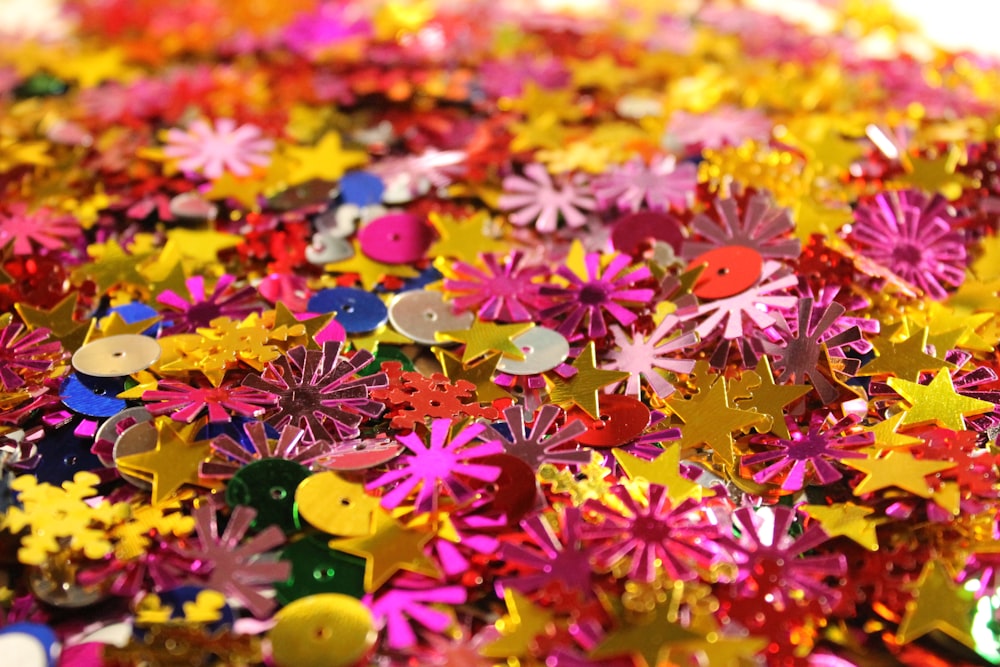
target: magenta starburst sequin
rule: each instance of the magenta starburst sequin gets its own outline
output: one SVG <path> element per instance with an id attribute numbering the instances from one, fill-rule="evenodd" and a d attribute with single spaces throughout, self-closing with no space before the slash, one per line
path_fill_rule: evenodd
<path id="1" fill-rule="evenodd" d="M 742 457 L 742 464 L 751 466 L 775 460 L 752 476 L 757 483 L 771 482 L 782 475 L 781 488 L 786 491 L 799 491 L 814 479 L 820 485 L 830 484 L 842 478 L 842 473 L 829 461 L 850 458 L 866 458 L 866 454 L 851 450 L 874 443 L 874 434 L 870 432 L 850 432 L 860 420 L 857 416 L 848 416 L 836 421 L 819 411 L 812 415 L 808 430 L 804 433 L 790 420 L 788 426 L 791 437 L 787 439 L 776 439 L 764 436 L 755 440 L 755 444 L 767 445 L 776 449 Z"/>
<path id="2" fill-rule="evenodd" d="M 191 300 L 187 301 L 172 290 L 165 291 L 156 298 L 158 302 L 168 306 L 170 310 L 163 313 L 165 322 L 163 334 L 169 334 L 191 332 L 199 328 L 209 328 L 212 321 L 219 317 L 227 317 L 231 319 L 241 319 L 250 313 L 256 305 L 256 290 L 248 285 L 238 288 L 233 286 L 237 279 L 233 275 L 223 274 L 217 281 L 211 293 L 206 295 L 204 276 L 193 276 L 186 279 L 185 284 Z"/>
<path id="3" fill-rule="evenodd" d="M 360 433 L 359 426 L 364 419 L 378 417 L 384 409 L 384 404 L 369 398 L 369 390 L 389 386 L 385 372 L 380 372 L 361 378 L 356 373 L 373 362 L 374 356 L 368 350 L 359 350 L 349 358 L 340 356 L 341 346 L 340 342 L 325 342 L 322 351 L 308 350 L 302 345 L 288 351 L 287 355 L 267 365 L 261 375 L 248 375 L 242 383 L 246 386 L 272 394 L 277 398 L 277 407 L 266 415 L 266 421 L 277 428 L 290 424 L 304 428 L 310 440 L 340 440 L 357 437 Z"/>
<path id="4" fill-rule="evenodd" d="M 454 295 L 453 306 L 460 311 L 478 309 L 479 319 L 485 321 L 521 322 L 536 319 L 539 300 L 539 286 L 534 280 L 547 274 L 547 269 L 542 266 L 522 266 L 524 255 L 521 251 L 514 251 L 506 256 L 483 252 L 479 257 L 479 266 L 457 261 L 449 267 L 450 276 L 445 278 L 443 282 L 446 291 Z"/>
<path id="5" fill-rule="evenodd" d="M 259 389 L 228 383 L 217 386 L 194 386 L 174 380 L 165 379 L 159 381 L 157 389 L 148 390 L 143 393 L 143 399 L 150 402 L 145 407 L 153 415 L 170 415 L 172 419 L 189 423 L 193 421 L 207 409 L 209 422 L 230 422 L 232 413 L 248 417 L 260 416 L 276 403 L 276 397 Z"/>
<path id="6" fill-rule="evenodd" d="M 8 204 L 0 214 L 0 247 L 13 241 L 13 254 L 18 255 L 30 255 L 35 247 L 44 251 L 54 251 L 63 249 L 80 237 L 82 232 L 80 223 L 71 216 L 44 207 L 30 212 L 26 204 L 17 202 Z"/>
<path id="7" fill-rule="evenodd" d="M 478 459 L 504 452 L 500 440 L 474 443 L 486 427 L 480 424 L 472 424 L 448 439 L 452 421 L 448 419 L 436 419 L 431 424 L 429 441 L 425 443 L 423 438 L 414 431 L 397 437 L 398 442 L 406 447 L 411 453 L 398 458 L 398 467 L 383 474 L 366 485 L 368 490 L 391 486 L 382 499 L 382 506 L 391 510 L 403 503 L 412 493 L 416 492 L 414 503 L 418 512 L 436 511 L 442 490 L 460 504 L 469 501 L 476 492 L 462 477 L 487 482 L 495 482 L 502 472 L 499 467 L 474 462 Z"/>
<path id="8" fill-rule="evenodd" d="M 610 490 L 620 508 L 613 508 L 594 500 L 588 500 L 584 506 L 585 510 L 595 513 L 604 519 L 602 524 L 585 527 L 583 537 L 587 540 L 600 540 L 600 545 L 594 556 L 598 565 L 610 569 L 627 557 L 629 577 L 647 582 L 653 582 L 662 568 L 672 579 L 687 580 L 698 578 L 699 570 L 706 570 L 719 557 L 720 549 L 716 541 L 719 537 L 718 527 L 708 512 L 702 510 L 697 502 L 688 499 L 674 508 L 664 485 L 650 483 L 644 496 L 636 497 L 624 486 L 617 486 Z"/>
<path id="9" fill-rule="evenodd" d="M 871 203 L 859 205 L 855 212 L 856 223 L 852 229 L 849 237 L 859 248 L 860 254 L 884 267 L 903 280 L 920 288 L 932 299 L 941 300 L 947 297 L 949 288 L 957 287 L 964 281 L 967 255 L 961 234 L 955 230 L 955 219 L 946 200 L 939 194 L 930 199 L 918 190 L 882 192 Z"/>
<path id="10" fill-rule="evenodd" d="M 734 524 L 739 533 L 732 545 L 738 561 L 739 574 L 733 586 L 736 597 L 769 597 L 775 605 L 783 608 L 794 605 L 802 598 L 818 602 L 825 608 L 832 607 L 840 597 L 839 593 L 825 582 L 825 578 L 843 575 L 847 568 L 846 558 L 841 554 L 803 555 L 829 539 L 819 524 L 813 524 L 797 537 L 790 536 L 789 532 L 795 520 L 795 509 L 783 506 L 755 510 L 749 507 L 741 507 L 733 513 Z"/>
<path id="11" fill-rule="evenodd" d="M 603 268 L 601 253 L 588 253 L 585 258 L 586 277 L 582 278 L 565 265 L 560 266 L 556 273 L 567 282 L 567 286 L 543 285 L 539 292 L 554 304 L 541 310 L 541 316 L 548 320 L 560 320 L 555 329 L 565 336 L 570 337 L 580 329 L 589 339 L 600 339 L 608 334 L 606 315 L 610 315 L 618 323 L 625 326 L 631 325 L 639 317 L 626 306 L 633 307 L 650 302 L 656 292 L 652 289 L 635 287 L 637 283 L 652 276 L 647 266 L 631 267 L 632 259 L 624 254 L 614 254 Z"/>
<path id="12" fill-rule="evenodd" d="M 56 340 L 49 340 L 49 331 L 43 327 L 26 332 L 24 325 L 14 322 L 0 329 L 0 385 L 6 392 L 19 389 L 30 383 L 35 385 L 44 379 L 44 375 L 63 354 L 62 344 Z"/>
<path id="13" fill-rule="evenodd" d="M 394 579 L 392 587 L 382 589 L 378 596 L 367 596 L 364 601 L 368 605 L 377 624 L 384 627 L 387 645 L 394 649 L 410 648 L 418 643 L 418 638 L 412 627 L 413 623 L 440 635 L 454 624 L 454 616 L 441 610 L 438 605 L 461 605 L 467 600 L 467 589 L 457 585 L 442 586 L 439 581 L 427 577 L 405 574 Z"/>
<path id="14" fill-rule="evenodd" d="M 530 432 L 526 428 L 524 407 L 514 406 L 505 409 L 503 413 L 509 436 L 501 433 L 492 426 L 487 426 L 484 432 L 484 436 L 501 441 L 507 454 L 517 457 L 535 469 L 540 465 L 547 462 L 571 465 L 584 465 L 591 460 L 591 450 L 585 449 L 564 447 L 588 429 L 580 420 L 574 420 L 549 433 L 551 427 L 563 412 L 557 405 L 545 404 L 535 413 Z"/>

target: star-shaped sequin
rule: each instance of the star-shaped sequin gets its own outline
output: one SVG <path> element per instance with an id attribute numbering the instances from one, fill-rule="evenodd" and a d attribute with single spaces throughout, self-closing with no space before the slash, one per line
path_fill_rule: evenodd
<path id="1" fill-rule="evenodd" d="M 888 384 L 911 405 L 900 425 L 909 425 L 935 423 L 955 431 L 965 430 L 965 417 L 991 412 L 995 407 L 993 403 L 959 394 L 955 391 L 950 374 L 947 369 L 941 368 L 929 384 L 925 385 L 896 378 L 889 378 Z"/>
<path id="2" fill-rule="evenodd" d="M 600 370 L 596 368 L 595 344 L 591 340 L 571 365 L 577 372 L 568 379 L 562 379 L 550 373 L 545 378 L 549 393 L 550 402 L 564 408 L 578 406 L 594 419 L 599 418 L 599 389 L 619 382 L 630 376 L 628 372 Z"/>
<path id="3" fill-rule="evenodd" d="M 854 495 L 859 496 L 890 487 L 897 487 L 924 498 L 930 498 L 933 492 L 926 478 L 927 476 L 955 467 L 955 462 L 916 459 L 909 452 L 901 450 L 892 450 L 883 457 L 863 460 L 842 460 L 842 464 L 867 474 L 854 489 Z"/>
<path id="4" fill-rule="evenodd" d="M 435 332 L 435 338 L 440 341 L 464 342 L 465 346 L 462 357 L 462 362 L 467 363 L 489 353 L 499 353 L 507 357 L 523 361 L 525 355 L 512 339 L 532 328 L 535 324 L 530 322 L 503 324 L 476 319 L 468 329 L 441 331 Z"/>
<path id="5" fill-rule="evenodd" d="M 930 560 L 924 567 L 914 587 L 914 596 L 906 606 L 906 611 L 898 629 L 896 637 L 900 644 L 906 644 L 934 630 L 941 631 L 970 648 L 975 648 L 976 643 L 971 634 L 973 617 L 976 604 L 972 594 L 964 591 L 948 573 L 943 564 L 937 560 Z"/>

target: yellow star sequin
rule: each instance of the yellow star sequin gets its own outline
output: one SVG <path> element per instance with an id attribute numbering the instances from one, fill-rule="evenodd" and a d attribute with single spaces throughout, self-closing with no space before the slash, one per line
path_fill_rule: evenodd
<path id="1" fill-rule="evenodd" d="M 367 152 L 343 148 L 340 134 L 334 131 L 326 133 L 315 146 L 289 146 L 286 150 L 287 157 L 294 163 L 287 178 L 289 184 L 296 185 L 315 179 L 327 181 L 338 181 L 348 169 L 366 164 L 368 160 Z"/>
<path id="2" fill-rule="evenodd" d="M 927 343 L 928 329 L 924 327 L 901 342 L 897 343 L 890 340 L 899 327 L 897 326 L 882 333 L 873 343 L 879 356 L 859 369 L 857 375 L 862 377 L 886 374 L 907 380 L 917 380 L 921 372 L 934 370 L 943 367 L 954 368 L 953 364 L 925 353 Z"/>
<path id="3" fill-rule="evenodd" d="M 295 344 L 303 344 L 309 349 L 321 349 L 315 340 L 315 336 L 322 331 L 335 318 L 335 313 L 328 313 L 301 320 L 297 318 L 281 301 L 275 303 L 274 330 L 283 326 L 291 329 L 297 327 L 304 327 L 304 335 L 292 339 Z"/>
<path id="4" fill-rule="evenodd" d="M 461 359 L 441 348 L 432 348 L 442 367 L 444 375 L 453 382 L 464 380 L 471 382 L 476 386 L 475 392 L 477 401 L 481 403 L 489 403 L 497 399 L 512 398 L 510 394 L 493 382 L 493 375 L 501 358 L 500 354 L 491 355 L 479 363 L 471 366 L 464 365 Z"/>
<path id="5" fill-rule="evenodd" d="M 49 330 L 54 338 L 60 340 L 65 348 L 74 351 L 80 347 L 87 336 L 90 326 L 90 322 L 78 322 L 74 317 L 78 302 L 79 294 L 75 291 L 65 297 L 49 310 L 40 309 L 21 303 L 16 303 L 14 307 L 22 320 L 31 331 L 42 326 Z"/>
<path id="6" fill-rule="evenodd" d="M 906 610 L 897 632 L 896 639 L 901 644 L 906 644 L 934 630 L 939 630 L 970 648 L 975 648 L 975 642 L 971 634 L 972 623 L 976 602 L 972 593 L 964 591 L 947 571 L 942 563 L 935 559 L 931 559 L 926 563 L 915 585 L 913 598 L 907 603 Z"/>
<path id="7" fill-rule="evenodd" d="M 191 442 L 190 438 L 205 424 L 201 420 L 189 425 L 179 425 L 168 417 L 156 418 L 157 440 L 156 447 L 152 450 L 122 457 L 117 460 L 117 465 L 130 473 L 136 472 L 151 478 L 153 488 L 151 501 L 154 505 L 161 503 L 185 484 L 205 486 L 204 481 L 198 475 L 201 463 L 210 459 L 212 454 L 209 440 Z"/>
<path id="8" fill-rule="evenodd" d="M 590 654 L 592 658 L 603 659 L 624 656 L 631 656 L 638 667 L 658 667 L 668 660 L 667 656 L 672 647 L 704 640 L 696 634 L 679 625 L 677 613 L 670 604 L 658 604 L 653 612 L 635 622 L 622 621 L 621 626 L 610 632 Z"/>
<path id="9" fill-rule="evenodd" d="M 95 260 L 72 271 L 71 278 L 77 284 L 89 279 L 94 282 L 99 294 L 105 294 L 108 290 L 117 285 L 147 286 L 148 278 L 139 271 L 140 264 L 154 255 L 153 251 L 141 250 L 133 254 L 126 253 L 124 249 L 116 240 L 109 240 L 102 244 L 93 244 L 88 247 L 88 254 Z"/>
<path id="10" fill-rule="evenodd" d="M 630 479 L 642 478 L 651 483 L 667 486 L 667 494 L 674 506 L 690 498 L 700 501 L 704 497 L 714 496 L 714 492 L 683 476 L 679 469 L 681 449 L 679 445 L 669 444 L 664 452 L 651 461 L 639 458 L 620 449 L 614 449 L 613 453 L 618 463 Z"/>
<path id="11" fill-rule="evenodd" d="M 887 519 L 874 519 L 868 518 L 874 513 L 874 509 L 847 502 L 827 505 L 803 505 L 799 508 L 808 516 L 818 522 L 828 536 L 833 537 L 842 536 L 847 537 L 863 547 L 872 551 L 877 551 L 879 546 L 876 531 L 878 525 L 887 521 Z"/>
<path id="12" fill-rule="evenodd" d="M 890 487 L 896 487 L 924 498 L 930 498 L 933 492 L 925 477 L 957 466 L 954 462 L 915 459 L 909 452 L 902 450 L 893 450 L 881 458 L 857 459 L 841 459 L 842 464 L 867 474 L 853 491 L 854 495 L 858 496 Z"/>
<path id="13" fill-rule="evenodd" d="M 565 408 L 578 406 L 594 419 L 599 418 L 599 390 L 607 386 L 620 382 L 629 376 L 628 372 L 600 370 L 596 368 L 595 344 L 591 340 L 572 364 L 577 373 L 566 380 L 548 373 L 545 378 L 548 389 L 550 402 Z"/>
<path id="14" fill-rule="evenodd" d="M 761 383 L 752 389 L 750 397 L 746 399 L 737 399 L 733 402 L 742 410 L 753 410 L 770 418 L 770 423 L 760 426 L 769 432 L 773 433 L 784 439 L 791 438 L 785 418 L 784 408 L 793 403 L 811 390 L 809 385 L 780 385 L 775 383 L 769 359 L 763 355 L 758 362 L 753 372 Z"/>
<path id="15" fill-rule="evenodd" d="M 250 178 L 237 178 L 227 171 L 223 175 L 212 182 L 211 188 L 204 193 L 205 198 L 215 200 L 232 199 L 241 204 L 246 210 L 259 211 L 260 207 L 258 199 L 264 188 L 264 183 L 256 179 Z"/>
<path id="16" fill-rule="evenodd" d="M 393 276 L 403 278 L 413 278 L 420 274 L 409 264 L 386 264 L 370 259 L 361 251 L 359 243 L 356 239 L 353 243 L 354 253 L 351 258 L 324 266 L 327 272 L 358 274 L 364 289 L 371 290 L 380 283 L 382 279 L 388 276 Z"/>
<path id="17" fill-rule="evenodd" d="M 704 394 L 689 400 L 672 400 L 667 402 L 667 407 L 685 423 L 681 428 L 681 438 L 677 443 L 684 449 L 708 445 L 725 465 L 732 467 L 735 463 L 732 433 L 765 424 L 769 416 L 755 412 L 731 407 L 728 400 L 726 382 L 715 382 Z"/>
<path id="18" fill-rule="evenodd" d="M 479 320 L 477 317 L 470 328 L 463 330 L 435 331 L 435 338 L 440 341 L 448 341 L 464 343 L 465 347 L 461 361 L 467 363 L 490 353 L 498 353 L 509 358 L 520 360 L 526 359 L 524 354 L 512 339 L 534 327 L 532 322 L 505 324 Z"/>
<path id="19" fill-rule="evenodd" d="M 434 562 L 423 551 L 425 545 L 434 537 L 434 533 L 409 529 L 383 510 L 377 510 L 372 517 L 372 533 L 366 536 L 331 540 L 329 544 L 330 548 L 363 558 L 366 562 L 364 587 L 366 592 L 371 592 L 382 586 L 393 574 L 401 569 L 435 578 L 439 577 L 440 573 Z"/>
<path id="20" fill-rule="evenodd" d="M 924 442 L 919 438 L 900 433 L 897 430 L 905 414 L 901 412 L 893 416 L 877 423 L 874 427 L 865 428 L 863 432 L 869 432 L 874 434 L 874 445 L 881 447 L 909 447 Z"/>
<path id="21" fill-rule="evenodd" d="M 535 605 L 523 595 L 509 588 L 504 588 L 504 598 L 508 613 L 494 624 L 500 634 L 499 638 L 480 648 L 480 654 L 485 657 L 509 660 L 529 654 L 531 646 L 536 637 L 545 633 L 553 621 L 553 613 L 543 608 Z"/>
<path id="22" fill-rule="evenodd" d="M 959 431 L 965 429 L 964 417 L 982 414 L 993 410 L 994 406 L 991 402 L 963 396 L 955 392 L 950 373 L 943 367 L 928 385 L 924 385 L 895 378 L 889 378 L 888 383 L 892 389 L 901 395 L 911 406 L 906 412 L 900 424 L 905 425 L 936 423 L 952 430 Z"/>
<path id="23" fill-rule="evenodd" d="M 475 262 L 479 253 L 506 251 L 507 245 L 498 234 L 492 234 L 493 221 L 488 211 L 480 210 L 469 216 L 464 218 L 433 212 L 428 215 L 428 221 L 437 231 L 439 238 L 428 251 L 428 256 L 457 259 L 470 263 Z M 434 266 L 444 272 L 438 261 Z"/>

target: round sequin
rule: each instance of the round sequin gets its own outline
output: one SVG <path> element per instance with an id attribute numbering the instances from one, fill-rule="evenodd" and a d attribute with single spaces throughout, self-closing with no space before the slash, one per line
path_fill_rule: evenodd
<path id="1" fill-rule="evenodd" d="M 318 472 L 299 483 L 294 495 L 296 514 L 313 526 L 329 534 L 346 537 L 367 535 L 371 531 L 372 513 L 378 509 L 379 503 L 378 499 L 366 494 L 363 486 L 348 481 L 335 472 Z"/>
<path id="2" fill-rule="evenodd" d="M 280 555 L 280 560 L 292 563 L 292 572 L 288 580 L 275 584 L 275 590 L 278 601 L 285 605 L 310 595 L 326 593 L 338 593 L 360 599 L 364 594 L 364 583 L 365 561 L 359 557 L 330 549 L 326 540 L 313 536 L 306 536 L 285 548 Z"/>
<path id="3" fill-rule="evenodd" d="M 475 319 L 472 313 L 456 314 L 448 303 L 444 301 L 441 292 L 426 290 L 415 290 L 396 295 L 390 302 L 388 317 L 391 324 L 398 332 L 423 345 L 441 344 L 435 337 L 436 331 L 461 330 L 468 329 Z"/>
<path id="4" fill-rule="evenodd" d="M 346 287 L 338 287 L 321 290 L 308 301 L 308 308 L 314 312 L 324 313 L 335 312 L 337 321 L 347 334 L 358 334 L 372 331 L 385 324 L 388 318 L 388 309 L 382 300 L 376 295 L 361 289 Z"/>
<path id="5" fill-rule="evenodd" d="M 692 291 L 698 297 L 708 299 L 726 298 L 741 293 L 753 285 L 760 278 L 763 266 L 763 259 L 759 252 L 749 247 L 733 245 L 714 249 L 701 254 L 690 262 L 689 269 L 704 265 L 703 271 L 697 279 Z"/>
<path id="6" fill-rule="evenodd" d="M 650 410 L 639 400 L 629 396 L 611 394 L 601 396 L 599 402 L 599 417 L 594 419 L 581 409 L 574 409 L 567 412 L 567 420 L 579 419 L 587 427 L 587 431 L 577 436 L 576 440 L 580 443 L 594 447 L 608 448 L 623 445 L 640 435 L 649 424 Z"/>
<path id="7" fill-rule="evenodd" d="M 243 505 L 258 510 L 252 526 L 258 531 L 275 524 L 288 534 L 297 528 L 295 514 L 295 494 L 297 486 L 311 475 L 309 470 L 296 462 L 283 459 L 269 458 L 250 463 L 237 471 L 229 482 L 226 489 L 226 501 L 230 506 Z"/>
<path id="8" fill-rule="evenodd" d="M 151 337 L 135 334 L 122 334 L 98 339 L 79 348 L 72 356 L 73 367 L 79 372 L 95 377 L 119 377 L 133 374 L 147 368 L 159 359 L 161 351 L 159 343 Z"/>
<path id="9" fill-rule="evenodd" d="M 526 357 L 522 360 L 513 359 L 503 356 L 497 366 L 497 370 L 502 372 L 520 376 L 535 375 L 553 369 L 564 361 L 569 354 L 569 343 L 563 335 L 549 328 L 536 326 L 512 339 Z"/>
<path id="10" fill-rule="evenodd" d="M 137 406 L 123 410 L 104 421 L 98 429 L 95 435 L 95 442 L 101 440 L 113 443 L 118 439 L 119 435 L 118 426 L 123 422 L 130 420 L 137 423 L 150 421 L 152 416 L 145 407 Z M 114 466 L 113 459 L 105 460 L 101 457 L 103 463 L 107 466 Z"/>
<path id="11" fill-rule="evenodd" d="M 5 664 L 14 665 L 18 667 L 53 667 L 57 664 L 60 651 L 60 644 L 54 630 L 42 624 L 27 622 L 11 623 L 0 630 L 0 653 L 4 656 L 3 660 Z"/>
<path id="12" fill-rule="evenodd" d="M 113 452 L 113 457 L 116 464 L 123 457 L 152 451 L 156 449 L 159 436 L 156 427 L 152 421 L 141 421 L 128 428 L 119 435 L 115 441 Z M 138 488 L 148 490 L 152 488 L 152 484 L 147 480 L 124 471 L 119 466 L 118 471 L 121 477 Z"/>
<path id="13" fill-rule="evenodd" d="M 611 235 L 612 245 L 617 251 L 632 255 L 638 255 L 644 244 L 656 241 L 667 243 L 678 253 L 684 238 L 681 229 L 680 222 L 676 217 L 666 213 L 651 211 L 642 211 L 628 214 L 617 220 L 612 226 Z"/>
<path id="14" fill-rule="evenodd" d="M 353 245 L 345 238 L 322 232 L 318 232 L 312 238 L 312 243 L 305 247 L 305 258 L 311 263 L 317 265 L 340 262 L 351 258 L 354 254 Z"/>
<path id="15" fill-rule="evenodd" d="M 276 667 L 349 667 L 359 662 L 373 647 L 378 635 L 371 612 L 363 603 L 351 596 L 335 593 L 323 593 L 309 596 L 292 602 L 275 614 L 276 623 L 269 633 L 272 659 Z"/>
<path id="16" fill-rule="evenodd" d="M 75 412 L 90 417 L 109 417 L 123 410 L 126 406 L 126 401 L 116 396 L 125 390 L 125 383 L 123 378 L 117 377 L 111 378 L 91 376 L 78 372 L 69 374 L 64 380 L 60 391 L 63 404 Z"/>
<path id="17" fill-rule="evenodd" d="M 362 252 L 371 259 L 387 264 L 411 264 L 423 258 L 434 239 L 433 229 L 418 216 L 406 213 L 392 213 L 367 223 L 358 233 L 358 238 Z"/>

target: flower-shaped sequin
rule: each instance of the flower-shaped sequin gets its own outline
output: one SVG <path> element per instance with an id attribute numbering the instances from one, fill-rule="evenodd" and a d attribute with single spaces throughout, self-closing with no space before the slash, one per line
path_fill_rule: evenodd
<path id="1" fill-rule="evenodd" d="M 955 219 L 945 198 L 939 195 L 929 198 L 918 190 L 882 192 L 873 201 L 859 205 L 855 211 L 856 222 L 849 237 L 858 247 L 862 255 L 884 267 L 903 280 L 920 288 L 932 299 L 941 300 L 947 297 L 949 288 L 954 288 L 964 281 L 967 255 L 961 234 L 955 230 Z"/>
<path id="2" fill-rule="evenodd" d="M 206 478 L 229 479 L 244 466 L 255 461 L 271 458 L 279 458 L 296 462 L 306 466 L 328 454 L 332 444 L 324 441 L 304 442 L 305 431 L 295 426 L 287 425 L 281 429 L 276 439 L 269 438 L 264 423 L 257 421 L 249 421 L 243 427 L 248 446 L 244 445 L 225 434 L 212 439 L 211 444 L 213 458 L 200 464 L 199 475 Z"/>
<path id="3" fill-rule="evenodd" d="M 635 330 L 630 337 L 620 327 L 610 327 L 617 348 L 608 352 L 608 362 L 603 367 L 608 370 L 627 371 L 630 375 L 626 382 L 626 394 L 639 396 L 643 379 L 654 393 L 661 398 L 666 398 L 674 391 L 674 387 L 657 369 L 678 373 L 691 373 L 696 361 L 675 356 L 682 350 L 693 347 L 700 339 L 695 332 L 683 333 L 675 332 L 680 322 L 676 316 L 667 315 L 647 336 Z"/>
<path id="4" fill-rule="evenodd" d="M 274 141 L 263 137 L 260 128 L 250 124 L 238 126 L 233 119 L 223 118 L 216 120 L 214 126 L 201 119 L 194 121 L 186 131 L 175 128 L 166 132 L 167 143 L 162 152 L 169 158 L 176 160 L 179 168 L 185 171 L 199 172 L 209 179 L 216 179 L 228 172 L 235 176 L 247 176 L 251 174 L 253 167 L 265 167 L 270 161 L 270 153 L 274 147 Z"/>
<path id="5" fill-rule="evenodd" d="M 373 362 L 374 356 L 367 350 L 358 350 L 350 359 L 340 355 L 341 343 L 327 341 L 321 350 L 307 350 L 303 345 L 291 349 L 285 357 L 268 364 L 261 376 L 249 375 L 244 380 L 243 385 L 275 395 L 278 406 L 266 415 L 266 421 L 277 428 L 290 424 L 303 427 L 309 435 L 309 440 L 339 440 L 356 437 L 360 434 L 359 426 L 365 417 L 377 417 L 385 409 L 383 404 L 369 398 L 369 390 L 387 386 L 388 382 L 384 371 L 363 377 L 357 376 L 358 372 Z"/>
<path id="6" fill-rule="evenodd" d="M 614 205 L 621 211 L 638 211 L 645 204 L 650 210 L 665 210 L 671 207 L 683 208 L 689 204 L 697 184 L 697 168 L 691 162 L 678 165 L 675 156 L 656 156 L 648 165 L 640 158 L 635 158 L 622 165 L 614 167 L 594 179 L 592 186 L 599 205 L 604 209 Z"/>
<path id="7" fill-rule="evenodd" d="M 251 286 L 235 287 L 236 277 L 224 273 L 217 281 L 210 294 L 206 294 L 205 280 L 203 276 L 192 276 L 184 282 L 190 297 L 190 302 L 174 291 L 168 290 L 158 296 L 157 301 L 170 309 L 164 312 L 164 333 L 169 334 L 194 331 L 199 328 L 209 328 L 214 320 L 221 317 L 239 320 L 251 312 L 254 307 L 257 291 Z"/>
<path id="8" fill-rule="evenodd" d="M 556 330 L 569 338 L 579 330 L 591 339 L 599 339 L 608 334 L 606 315 L 610 315 L 619 324 L 627 326 L 635 322 L 638 316 L 626 306 L 634 307 L 648 302 L 655 293 L 653 289 L 637 287 L 637 283 L 652 276 L 647 266 L 631 267 L 632 259 L 625 254 L 615 254 L 605 264 L 600 253 L 588 253 L 584 260 L 586 272 L 585 277 L 579 276 L 564 264 L 557 269 L 557 274 L 567 282 L 567 286 L 543 285 L 539 293 L 553 304 L 541 310 L 541 317 L 550 320 L 560 320 Z"/>
<path id="9" fill-rule="evenodd" d="M 739 202 L 735 199 L 717 199 L 714 206 L 718 217 L 718 222 L 706 214 L 701 214 L 692 219 L 691 228 L 694 235 L 702 237 L 707 240 L 686 240 L 682 247 L 682 255 L 689 260 L 716 248 L 735 245 L 751 248 L 765 258 L 774 259 L 792 259 L 798 257 L 801 247 L 800 240 L 789 236 L 795 227 L 787 210 L 774 205 L 766 194 L 754 194 L 747 202 L 742 217 L 739 211 Z"/>
<path id="10" fill-rule="evenodd" d="M 157 389 L 148 390 L 143 393 L 143 400 L 158 402 L 146 404 L 147 410 L 154 415 L 163 415 L 168 414 L 175 420 L 190 423 L 207 409 L 209 422 L 229 422 L 233 413 L 248 417 L 259 416 L 276 403 L 276 398 L 270 394 L 255 388 L 230 384 L 223 384 L 219 386 L 194 386 L 174 380 L 167 379 L 159 381 Z"/>
<path id="11" fill-rule="evenodd" d="M 15 202 L 6 205 L 0 213 L 0 247 L 13 241 L 13 254 L 18 255 L 29 255 L 36 249 L 50 251 L 63 249 L 81 236 L 80 223 L 71 216 L 44 207 L 31 211 L 25 203 Z"/>
<path id="12" fill-rule="evenodd" d="M 459 504 L 469 501 L 475 492 L 465 478 L 494 483 L 501 475 L 501 469 L 492 465 L 476 463 L 477 459 L 503 453 L 503 446 L 497 439 L 484 442 L 476 441 L 485 428 L 479 424 L 472 424 L 449 438 L 452 420 L 438 419 L 431 422 L 429 439 L 426 443 L 421 436 L 414 432 L 399 436 L 397 441 L 411 452 L 398 458 L 398 467 L 381 475 L 367 485 L 367 489 L 390 487 L 382 499 L 382 505 L 388 509 L 396 508 L 415 492 L 414 504 L 418 512 L 436 511 L 439 506 L 440 494 L 444 491 Z"/>
<path id="13" fill-rule="evenodd" d="M 547 269 L 542 266 L 523 266 L 524 253 L 515 250 L 506 256 L 486 252 L 479 256 L 479 266 L 457 261 L 447 267 L 447 272 L 443 285 L 447 294 L 453 297 L 452 304 L 458 311 L 477 309 L 479 319 L 485 321 L 521 322 L 535 319 L 539 297 L 538 293 L 539 287 L 533 280 L 547 274 Z"/>
<path id="14" fill-rule="evenodd" d="M 42 328 L 26 331 L 24 325 L 14 322 L 0 329 L 0 386 L 6 391 L 12 391 L 43 380 L 46 373 L 63 354 L 63 350 L 59 341 L 49 339 L 49 330 Z"/>
<path id="15" fill-rule="evenodd" d="M 579 228 L 586 224 L 588 217 L 585 213 L 596 209 L 596 202 L 586 191 L 584 177 L 578 174 L 555 182 L 542 164 L 532 163 L 524 167 L 524 176 L 514 175 L 507 176 L 503 181 L 504 192 L 499 199 L 499 208 L 510 212 L 509 219 L 512 224 L 519 226 L 534 225 L 539 232 L 555 232 L 561 218 L 569 227 Z"/>

